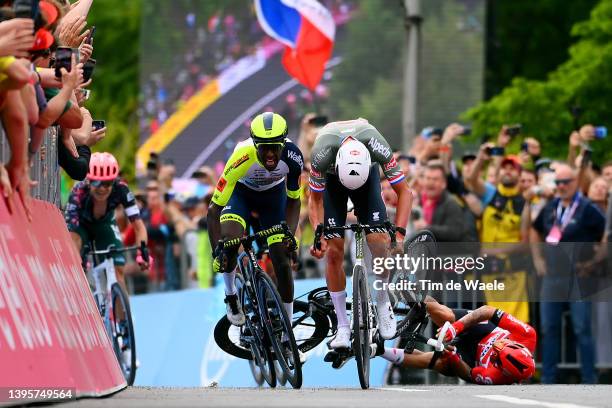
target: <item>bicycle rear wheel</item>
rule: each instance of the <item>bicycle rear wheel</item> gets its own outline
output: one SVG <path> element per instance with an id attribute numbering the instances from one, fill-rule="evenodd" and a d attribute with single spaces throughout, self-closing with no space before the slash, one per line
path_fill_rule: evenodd
<path id="1" fill-rule="evenodd" d="M 114 283 L 111 287 L 111 302 L 113 314 L 113 318 L 111 326 L 112 336 L 112 341 L 116 356 L 125 378 L 128 385 L 133 385 L 135 379 L 136 369 L 136 350 L 133 323 L 128 298 L 123 289 L 118 283 Z M 121 307 L 122 313 L 117 309 Z M 123 315 L 121 319 L 118 316 Z"/>
<path id="2" fill-rule="evenodd" d="M 369 389 L 370 360 L 370 307 L 368 295 L 368 284 L 365 270 L 361 265 L 356 265 L 353 270 L 353 301 L 352 305 L 353 325 L 353 351 L 357 365 L 359 379 L 362 389 Z"/>
<path id="3" fill-rule="evenodd" d="M 300 358 L 298 349 L 293 332 L 291 320 L 288 317 L 282 301 L 276 288 L 269 276 L 262 271 L 257 274 L 256 281 L 256 285 L 259 296 L 258 297 L 260 302 L 259 307 L 260 313 L 276 358 L 285 374 L 289 383 L 296 389 L 300 388 L 302 384 L 302 375 Z"/>

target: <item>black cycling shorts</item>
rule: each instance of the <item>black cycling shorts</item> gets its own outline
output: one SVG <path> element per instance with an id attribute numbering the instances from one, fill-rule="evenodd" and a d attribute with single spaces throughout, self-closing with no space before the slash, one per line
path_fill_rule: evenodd
<path id="1" fill-rule="evenodd" d="M 286 219 L 287 194 L 285 183 L 282 183 L 267 190 L 261 191 L 256 191 L 249 188 L 240 183 L 237 183 L 231 197 L 221 213 L 221 222 L 227 219 L 238 222 L 243 225 L 246 231 L 249 222 L 252 218 L 253 213 L 257 214 L 261 228 L 265 229 L 279 224 Z"/>
<path id="2" fill-rule="evenodd" d="M 497 326 L 489 321 L 477 324 L 472 327 L 467 329 L 460 334 L 455 344 L 457 350 L 463 361 L 471 367 L 475 367 L 476 363 L 476 354 L 478 345 L 481 340 L 492 332 Z M 453 309 L 454 317 L 455 315 L 455 322 L 472 311 L 465 309 Z"/>
<path id="3" fill-rule="evenodd" d="M 341 226 L 345 225 L 347 216 L 347 205 L 349 197 L 354 205 L 354 211 L 360 224 L 381 224 L 387 220 L 386 208 L 381 195 L 380 179 L 378 166 L 372 166 L 369 175 L 368 179 L 364 185 L 355 190 L 348 189 L 342 185 L 337 175 L 331 174 L 326 174 L 326 186 L 324 192 L 324 226 Z M 325 238 L 332 238 L 330 235 Z"/>

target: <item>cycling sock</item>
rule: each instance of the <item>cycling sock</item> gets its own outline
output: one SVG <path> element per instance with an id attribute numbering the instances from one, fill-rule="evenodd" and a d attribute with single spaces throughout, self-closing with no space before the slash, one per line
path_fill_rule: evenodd
<path id="1" fill-rule="evenodd" d="M 349 326 L 349 323 L 346 311 L 346 291 L 334 292 L 330 292 L 330 293 L 336 314 L 338 322 L 338 327 L 345 326 Z"/>
<path id="2" fill-rule="evenodd" d="M 235 278 L 236 274 L 235 270 L 232 271 L 223 273 L 223 277 L 225 285 L 225 294 L 228 295 L 233 295 L 237 292 L 235 284 Z"/>
<path id="3" fill-rule="evenodd" d="M 404 360 L 404 351 L 403 349 L 393 348 L 386 348 L 382 356 L 385 359 L 396 365 L 401 365 Z"/>

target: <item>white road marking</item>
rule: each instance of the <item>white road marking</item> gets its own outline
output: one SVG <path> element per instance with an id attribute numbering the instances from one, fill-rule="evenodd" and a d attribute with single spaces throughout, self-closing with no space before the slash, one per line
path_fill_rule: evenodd
<path id="1" fill-rule="evenodd" d="M 185 171 L 181 177 L 186 178 L 190 177 L 192 173 L 196 171 L 223 142 L 234 132 L 256 113 L 275 99 L 293 87 L 299 85 L 295 79 L 290 79 L 256 101 L 217 135 L 197 157 Z M 332 68 L 342 62 L 342 57 L 335 57 L 326 64 L 326 69 Z"/>
<path id="2" fill-rule="evenodd" d="M 475 395 L 475 397 L 501 402 L 518 405 L 529 406 L 537 406 L 549 408 L 595 408 L 591 406 L 580 405 L 569 403 L 551 402 L 528 399 L 519 398 L 502 395 L 497 395 L 493 394 L 491 395 Z"/>
<path id="3" fill-rule="evenodd" d="M 377 390 L 389 391 L 408 392 L 427 392 L 432 390 L 426 389 L 418 389 L 400 388 L 373 388 Z"/>

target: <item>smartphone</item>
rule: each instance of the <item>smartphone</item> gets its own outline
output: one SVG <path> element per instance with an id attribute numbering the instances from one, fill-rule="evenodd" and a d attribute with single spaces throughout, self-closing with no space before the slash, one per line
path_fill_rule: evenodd
<path id="1" fill-rule="evenodd" d="M 491 156 L 503 156 L 505 153 L 505 148 L 503 147 L 490 147 L 488 148 L 487 149 L 487 154 L 489 154 Z"/>
<path id="2" fill-rule="evenodd" d="M 94 35 L 95 35 L 96 26 L 92 26 L 88 35 L 85 40 L 85 43 L 91 45 L 93 44 Z"/>
<path id="3" fill-rule="evenodd" d="M 90 90 L 86 89 L 80 89 L 80 91 L 83 96 L 84 100 L 88 100 L 90 98 L 91 92 Z"/>
<path id="4" fill-rule="evenodd" d="M 461 136 L 466 136 L 471 135 L 472 131 L 473 130 L 469 127 L 463 127 L 463 132 L 462 130 Z"/>
<path id="5" fill-rule="evenodd" d="M 38 1 L 32 0 L 13 0 L 13 10 L 16 18 L 23 18 L 34 19 L 38 13 L 39 7 Z"/>
<path id="6" fill-rule="evenodd" d="M 71 71 L 71 61 L 72 57 L 73 49 L 69 47 L 58 47 L 55 53 L 55 61 L 54 65 L 55 69 L 55 75 L 57 78 L 61 78 L 61 68 L 65 68 L 67 71 Z"/>
<path id="7" fill-rule="evenodd" d="M 94 69 L 96 64 L 96 60 L 92 58 L 88 59 L 83 66 L 83 82 L 87 82 L 92 77 Z"/>
<path id="8" fill-rule="evenodd" d="M 316 116 L 310 119 L 308 123 L 314 126 L 320 127 L 325 126 L 328 122 L 328 117 L 323 115 L 319 115 L 321 116 Z"/>
<path id="9" fill-rule="evenodd" d="M 521 145 L 521 151 L 526 152 L 528 152 L 528 144 L 525 142 L 524 141 Z"/>
<path id="10" fill-rule="evenodd" d="M 607 128 L 603 126 L 597 126 L 599 127 L 595 127 L 595 138 L 598 139 L 603 139 L 607 137 Z"/>
<path id="11" fill-rule="evenodd" d="M 512 137 L 514 137 L 520 134 L 521 132 L 522 125 L 520 124 L 517 124 L 507 127 L 506 132 L 506 134 Z"/>
<path id="12" fill-rule="evenodd" d="M 93 120 L 92 123 L 92 127 L 94 131 L 97 130 L 101 129 L 105 127 L 105 121 L 103 120 Z"/>
<path id="13" fill-rule="evenodd" d="M 588 167 L 591 161 L 592 154 L 592 150 L 590 149 L 585 149 L 582 160 L 581 165 L 583 168 Z"/>

